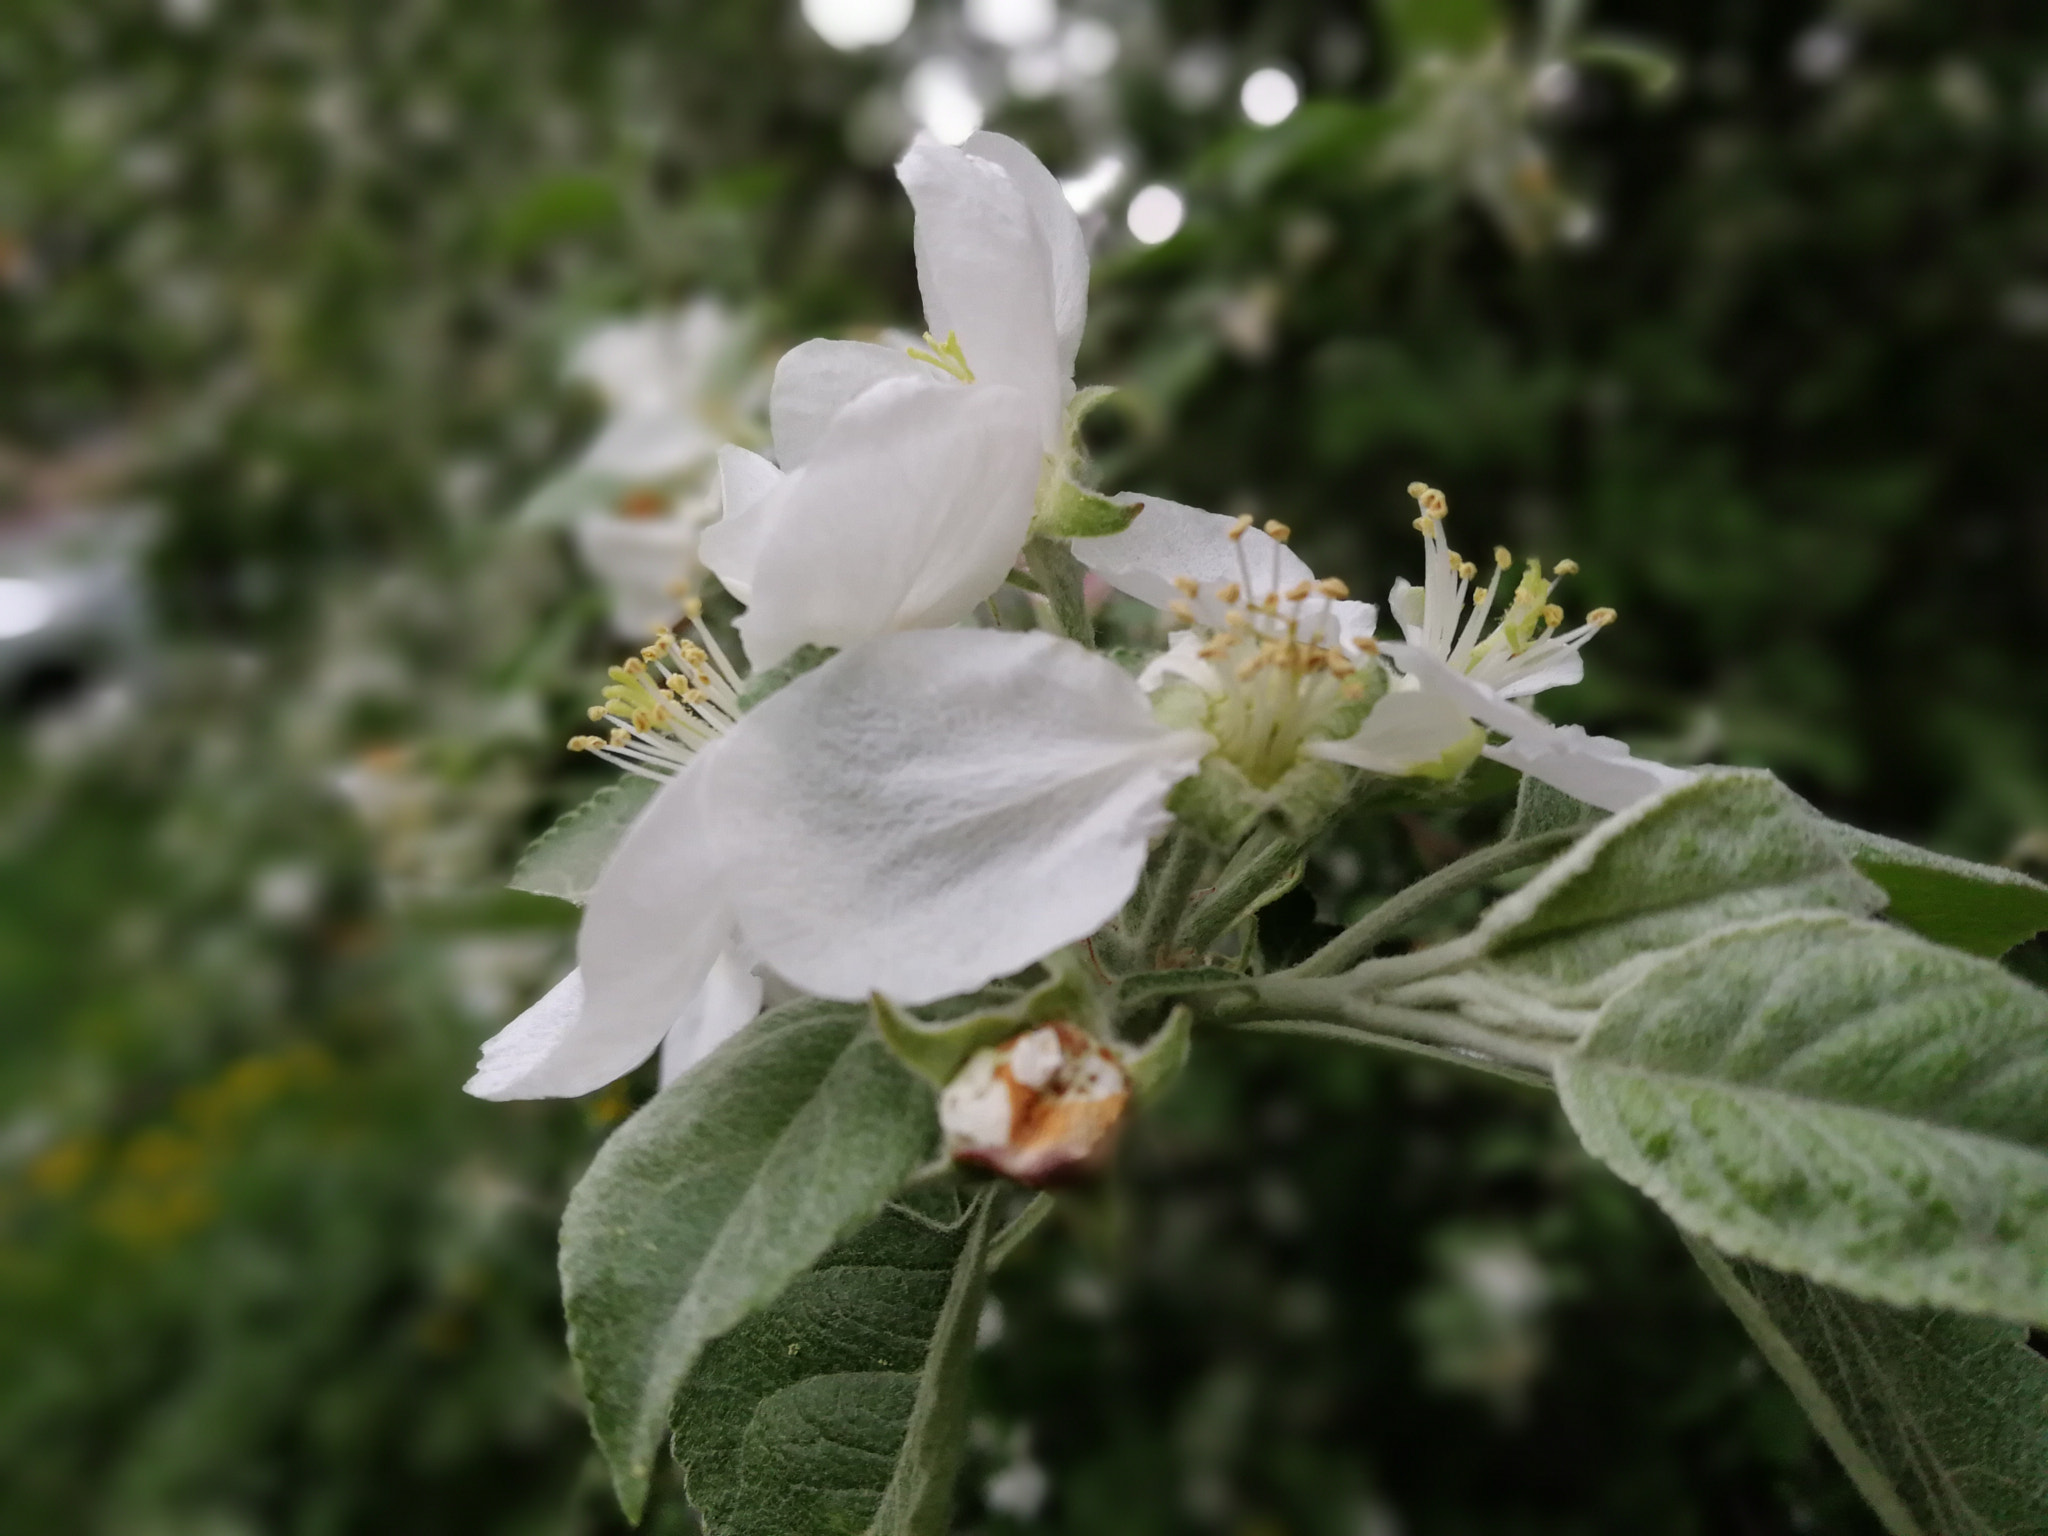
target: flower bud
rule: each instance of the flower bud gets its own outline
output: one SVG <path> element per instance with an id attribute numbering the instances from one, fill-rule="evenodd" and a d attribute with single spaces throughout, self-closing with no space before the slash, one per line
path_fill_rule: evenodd
<path id="1" fill-rule="evenodd" d="M 939 1096 L 939 1114 L 948 1154 L 957 1161 L 986 1168 L 1033 1188 L 1068 1182 L 1100 1169 L 1112 1154 L 1131 1094 L 1130 1076 L 1114 1049 L 1067 1023 L 1053 1022 L 1018 1035 L 1002 1045 L 976 1051 Z"/>

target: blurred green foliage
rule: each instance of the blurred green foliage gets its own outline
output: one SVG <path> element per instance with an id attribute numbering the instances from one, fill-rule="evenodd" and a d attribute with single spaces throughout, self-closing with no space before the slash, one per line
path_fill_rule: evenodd
<path id="1" fill-rule="evenodd" d="M 476 1043 L 563 961 L 569 912 L 497 891 L 523 839 L 590 785 L 557 750 L 612 643 L 553 535 L 511 533 L 508 514 L 588 426 L 555 379 L 564 345 L 593 320 L 710 290 L 754 307 L 782 340 L 914 316 L 907 207 L 850 122 L 893 88 L 903 57 L 831 55 L 782 3 L 12 0 L 0 26 L 0 500 L 15 515 L 133 496 L 157 508 L 154 642 L 114 645 L 15 700 L 0 764 L 0 1528 L 130 1533 L 611 1530 L 560 1342 L 552 1231 L 565 1189 L 646 1081 L 578 1105 L 482 1106 L 459 1095 Z M 1460 5 L 1186 1 L 1120 9 L 1125 56 L 1101 101 L 1015 101 L 995 117 L 1064 172 L 1108 144 L 1189 195 L 1187 228 L 1155 249 L 1105 239 L 1082 377 L 1130 386 L 1100 443 L 1117 484 L 1284 518 L 1364 595 L 1413 567 L 1406 482 L 1442 485 L 1464 537 L 1581 561 L 1583 601 L 1622 609 L 1568 711 L 1680 758 L 1763 763 L 1845 818 L 1994 859 L 2048 826 L 2048 469 L 2032 437 L 2048 396 L 2048 18 L 2020 5 L 1606 3 L 1587 20 Z M 1870 1529 L 1839 1475 L 1651 1211 L 1568 1149 L 1548 1105 L 1415 1067 L 1242 1044 L 1208 1050 L 1107 1191 L 1000 1276 L 964 1521 L 1013 1530 L 1042 1469 L 1046 1529 L 1355 1535 Z M 1303 934 L 1490 833 L 1499 804 L 1359 834 L 1270 923 Z M 1242 71 L 1281 59 L 1309 86 L 1302 110 L 1269 130 L 1175 92 L 1176 66 L 1200 45 Z M 1683 81 L 1661 92 L 1626 39 L 1665 49 Z M 654 1528 L 690 1528 L 671 1488 Z"/>

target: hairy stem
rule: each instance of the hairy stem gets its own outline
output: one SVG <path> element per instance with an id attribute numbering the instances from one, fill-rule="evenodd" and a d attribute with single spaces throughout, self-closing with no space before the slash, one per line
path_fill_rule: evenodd
<path id="1" fill-rule="evenodd" d="M 1490 846 L 1451 863 L 1391 896 L 1288 974 L 1302 978 L 1325 977 L 1346 971 L 1367 958 L 1378 944 L 1435 904 L 1500 876 L 1548 858 L 1581 836 L 1584 829 L 1563 829 Z"/>
<path id="2" fill-rule="evenodd" d="M 1172 947 L 1191 896 L 1207 865 L 1208 851 L 1199 837 L 1177 823 L 1167 835 L 1163 866 L 1148 892 L 1145 910 L 1135 939 L 1140 965 L 1156 965 Z"/>
<path id="3" fill-rule="evenodd" d="M 1281 977 L 1191 989 L 1184 999 L 1199 1024 L 1276 1032 L 1295 1032 L 1368 1044 L 1406 1044 L 1425 1047 L 1449 1059 L 1529 1080 L 1548 1081 L 1554 1049 L 1446 1013 L 1397 1005 L 1360 991 L 1353 978 L 1302 979 Z M 1292 1029 L 1292 1025 L 1317 1024 L 1315 1029 Z"/>
<path id="4" fill-rule="evenodd" d="M 1087 611 L 1083 588 L 1084 569 L 1063 541 L 1033 535 L 1025 542 L 1024 553 L 1030 574 L 1049 601 L 1054 618 L 1062 633 L 1086 646 L 1094 645 L 1093 623 Z"/>
<path id="5" fill-rule="evenodd" d="M 1269 833 L 1265 842 L 1252 845 L 1230 862 L 1216 888 L 1191 911 L 1182 932 L 1184 943 L 1191 948 L 1204 951 L 1252 911 L 1301 856 L 1300 844 L 1277 830 Z"/>

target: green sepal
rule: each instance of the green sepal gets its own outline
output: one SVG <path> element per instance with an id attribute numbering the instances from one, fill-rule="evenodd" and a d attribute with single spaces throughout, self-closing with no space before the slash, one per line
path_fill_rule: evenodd
<path id="1" fill-rule="evenodd" d="M 937 1088 L 944 1088 L 977 1050 L 1002 1043 L 1027 1027 L 1019 1004 L 939 1022 L 920 1021 L 877 992 L 869 997 L 870 1015 L 881 1038 L 901 1063 Z"/>
<path id="2" fill-rule="evenodd" d="M 920 1020 L 878 993 L 869 998 L 870 1015 L 882 1040 L 908 1069 L 942 1089 L 977 1050 L 1000 1044 L 1045 1022 L 1066 1022 L 1099 1038 L 1108 1039 L 1108 1019 L 1101 990 L 1072 951 L 1059 952 L 1044 962 L 1052 976 L 1021 996 L 995 1007 L 974 1009 L 943 1020 Z"/>
<path id="3" fill-rule="evenodd" d="M 1319 759 L 1301 758 L 1269 788 L 1255 787 L 1235 765 L 1212 753 L 1195 774 L 1183 780 L 1168 794 L 1167 808 L 1218 847 L 1231 848 L 1240 845 L 1265 817 L 1272 816 L 1284 824 L 1297 840 L 1306 841 L 1349 804 L 1360 776 L 1352 769 Z"/>
<path id="4" fill-rule="evenodd" d="M 1098 537 L 1125 531 L 1143 509 L 1143 503 L 1121 503 L 1085 488 L 1063 475 L 1052 477 L 1041 489 L 1029 532 L 1034 536 L 1048 538 Z"/>
<path id="5" fill-rule="evenodd" d="M 739 695 L 738 707 L 742 714 L 753 709 L 794 681 L 820 666 L 837 654 L 837 648 L 806 644 L 799 647 L 775 667 L 749 678 Z"/>

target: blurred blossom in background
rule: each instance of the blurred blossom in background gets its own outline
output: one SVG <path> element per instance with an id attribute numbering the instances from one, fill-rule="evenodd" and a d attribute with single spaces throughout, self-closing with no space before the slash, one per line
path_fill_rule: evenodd
<path id="1" fill-rule="evenodd" d="M 651 1071 L 580 1102 L 484 1106 L 459 1093 L 481 1039 L 566 964 L 573 912 L 504 887 L 524 842 L 599 781 L 564 749 L 605 666 L 708 585 L 694 551 L 719 509 L 717 447 L 765 444 L 768 378 L 793 338 L 882 335 L 918 317 L 907 205 L 889 169 L 916 134 L 1014 133 L 1051 165 L 1094 246 L 1086 375 L 1123 389 L 1088 425 L 1107 480 L 1291 523 L 1314 566 L 1376 592 L 1411 558 L 1407 482 L 1443 485 L 1473 539 L 1575 560 L 1630 636 L 1574 702 L 1585 722 L 1674 760 L 1763 764 L 1844 818 L 1976 857 L 2041 864 L 2048 833 L 2048 460 L 2048 14 L 1893 0 L 1739 4 L 1461 0 L 710 0 L 609 6 L 439 0 L 10 0 L 0 36 L 0 1021 L 0 1530 L 185 1534 L 618 1530 L 565 1363 L 553 1259 L 561 1198 L 606 1132 L 653 1089 Z M 1646 1208 L 1583 1167 L 1546 1105 L 1377 1058 L 1303 1065 L 1283 1042 L 1214 1047 L 1131 1143 L 1095 1214 L 1004 1272 L 983 1328 L 960 1529 L 997 1534 L 1872 1531 L 1826 1453 Z M 1270 919 L 1301 942 L 1493 834 L 1504 806 L 1484 801 L 1350 839 Z M 646 1528 L 695 1529 L 673 1484 Z"/>

